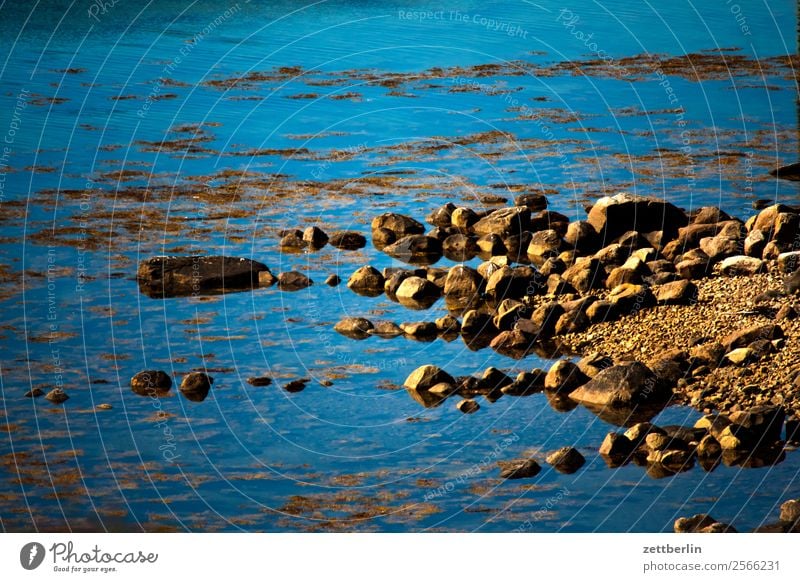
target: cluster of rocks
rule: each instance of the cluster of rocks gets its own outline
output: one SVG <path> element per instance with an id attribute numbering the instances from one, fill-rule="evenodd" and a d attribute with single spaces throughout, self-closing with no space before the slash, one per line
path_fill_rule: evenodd
<path id="1" fill-rule="evenodd" d="M 797 430 L 796 424 L 787 423 L 785 412 L 780 406 L 769 406 L 765 405 L 727 415 L 709 415 L 702 418 L 692 427 L 674 426 L 659 427 L 647 422 L 637 423 L 623 432 L 609 432 L 599 449 L 601 455 L 610 467 L 617 467 L 632 462 L 645 468 L 650 476 L 657 478 L 673 475 L 691 469 L 696 462 L 707 472 L 713 471 L 721 462 L 728 466 L 755 468 L 777 464 L 785 459 L 784 436 L 789 440 Z"/>
<path id="2" fill-rule="evenodd" d="M 572 474 L 578 471 L 585 463 L 585 458 L 578 450 L 572 447 L 563 447 L 552 452 L 546 456 L 546 463 L 550 465 L 557 471 L 564 474 Z M 541 466 L 534 457 L 507 461 L 497 461 L 500 468 L 500 478 L 509 480 L 531 478 L 539 474 L 541 470 Z"/>
<path id="3" fill-rule="evenodd" d="M 622 417 L 627 419 L 631 414 L 652 414 L 671 399 L 670 384 L 640 362 L 622 362 L 615 365 L 609 360 L 591 355 L 576 364 L 566 360 L 557 361 L 547 373 L 539 369 L 520 373 L 513 379 L 502 371 L 493 367 L 487 368 L 481 377 L 463 376 L 455 378 L 437 366 L 423 365 L 412 372 L 404 382 L 404 386 L 414 399 L 427 407 L 438 406 L 449 396 L 457 395 L 467 399 L 481 394 L 487 402 L 494 402 L 504 395 L 524 396 L 543 391 L 555 402 L 556 409 L 569 410 L 581 403 L 601 416 Z M 573 403 L 571 407 L 562 402 L 567 398 Z"/>
<path id="4" fill-rule="evenodd" d="M 363 234 L 353 231 L 336 231 L 329 235 L 317 226 L 311 226 L 303 230 L 292 229 L 279 231 L 281 250 L 287 252 L 304 250 L 317 251 L 329 244 L 341 250 L 357 250 L 366 246 L 367 241 Z"/>
<path id="5" fill-rule="evenodd" d="M 368 265 L 353 272 L 347 287 L 364 296 L 384 295 L 412 309 L 426 309 L 443 296 L 450 313 L 464 316 L 460 326 L 466 336 L 483 336 L 478 346 L 489 345 L 503 355 L 520 358 L 535 350 L 535 345 L 556 336 L 579 333 L 597 323 L 606 322 L 660 305 L 692 305 L 698 301 L 698 286 L 691 280 L 717 272 L 732 276 L 751 274 L 765 270 L 765 260 L 776 259 L 781 269 L 797 271 L 777 293 L 796 293 L 800 284 L 799 251 L 793 251 L 799 215 L 782 205 L 769 206 L 744 224 L 714 207 L 704 207 L 688 215 L 667 202 L 623 194 L 601 199 L 591 209 L 586 221 L 569 222 L 565 216 L 545 210 L 545 198 L 521 194 L 515 207 L 479 213 L 447 204 L 427 217 L 434 230 L 424 234 L 424 226 L 413 218 L 390 212 L 377 217 L 372 222 L 373 242 L 385 252 L 408 263 L 430 265 L 443 255 L 462 262 L 476 256 L 487 259 L 476 268 L 461 264 L 450 268 L 384 269 L 383 273 Z M 746 352 L 731 356 L 746 359 Z M 508 252 L 511 247 L 525 252 Z"/>
<path id="6" fill-rule="evenodd" d="M 137 280 L 141 292 L 151 297 L 160 298 L 187 296 L 194 296 L 231 291 L 249 290 L 254 288 L 271 286 L 277 284 L 284 291 L 296 291 L 312 285 L 313 281 L 303 274 L 296 271 L 283 272 L 276 277 L 264 263 L 248 259 L 222 256 L 201 256 L 158 256 L 143 261 L 138 265 Z"/>
<path id="7" fill-rule="evenodd" d="M 784 502 L 780 507 L 780 512 L 778 520 L 772 523 L 764 524 L 754 529 L 754 533 L 800 533 L 800 499 L 794 499 Z M 674 533 L 736 533 L 736 529 L 732 526 L 718 521 L 707 514 L 698 514 L 693 516 L 679 518 L 674 522 Z"/>
<path id="8" fill-rule="evenodd" d="M 134 375 L 130 381 L 131 390 L 138 395 L 154 398 L 165 396 L 172 389 L 172 379 L 166 372 L 159 370 L 145 370 Z M 213 378 L 203 372 L 191 372 L 183 376 L 179 390 L 188 400 L 198 402 L 205 400 L 213 383 Z"/>

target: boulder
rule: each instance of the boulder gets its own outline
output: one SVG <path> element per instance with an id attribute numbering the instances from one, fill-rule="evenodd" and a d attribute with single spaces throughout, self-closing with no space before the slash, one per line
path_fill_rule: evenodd
<path id="1" fill-rule="evenodd" d="M 706 207 L 702 207 L 691 213 L 691 224 L 714 224 L 725 221 L 731 220 L 730 216 L 719 208 L 717 207 L 708 206 Z"/>
<path id="2" fill-rule="evenodd" d="M 679 209 L 670 203 L 659 199 L 642 197 L 626 193 L 621 193 L 611 197 L 604 197 L 597 201 L 589 212 L 588 221 L 605 240 L 612 240 L 628 231 L 634 230 L 640 232 L 665 231 L 670 239 L 676 237 L 678 228 L 685 226 L 688 222 L 686 215 Z"/>
<path id="3" fill-rule="evenodd" d="M 435 238 L 420 234 L 418 235 L 409 235 L 401 238 L 394 243 L 387 246 L 383 249 L 385 253 L 399 260 L 413 264 L 432 264 L 439 260 L 443 254 L 441 242 Z"/>
<path id="4" fill-rule="evenodd" d="M 541 262 L 548 258 L 557 257 L 562 248 L 563 241 L 558 232 L 551 229 L 538 231 L 532 234 L 527 250 L 527 255 L 533 259 L 539 260 Z"/>
<path id="5" fill-rule="evenodd" d="M 397 237 L 395 233 L 385 228 L 380 228 L 372 231 L 372 236 L 373 246 L 377 249 L 382 251 L 387 246 L 397 241 Z"/>
<path id="6" fill-rule="evenodd" d="M 376 297 L 383 294 L 385 281 L 383 275 L 376 269 L 370 265 L 366 265 L 359 268 L 350 276 L 347 283 L 347 287 L 359 295 L 370 297 Z"/>
<path id="7" fill-rule="evenodd" d="M 784 212 L 777 215 L 773 224 L 772 239 L 782 250 L 788 250 L 792 245 L 796 245 L 798 240 L 798 231 L 800 228 L 800 214 Z"/>
<path id="8" fill-rule="evenodd" d="M 479 235 L 495 234 L 501 237 L 506 237 L 515 234 L 519 234 L 524 231 L 529 229 L 531 211 L 526 207 L 510 207 L 497 210 L 482 218 L 475 223 L 472 227 L 475 233 Z"/>
<path id="9" fill-rule="evenodd" d="M 604 439 L 599 449 L 599 453 L 604 456 L 614 458 L 627 457 L 634 451 L 634 445 L 625 435 L 613 432 L 609 432 Z"/>
<path id="10" fill-rule="evenodd" d="M 735 412 L 729 415 L 729 420 L 734 424 L 746 428 L 757 441 L 751 445 L 757 446 L 770 445 L 781 439 L 784 423 L 786 416 L 784 407 L 776 405 L 760 405 L 748 409 Z"/>
<path id="11" fill-rule="evenodd" d="M 460 322 L 453 316 L 448 314 L 435 320 L 435 324 L 439 332 L 445 334 L 451 333 L 456 334 L 460 332 L 461 328 Z"/>
<path id="12" fill-rule="evenodd" d="M 780 507 L 780 520 L 785 522 L 794 523 L 800 520 L 800 499 L 796 499 L 794 500 L 789 500 L 783 503 Z"/>
<path id="13" fill-rule="evenodd" d="M 765 247 L 769 240 L 766 234 L 762 230 L 756 229 L 750 232 L 746 237 L 744 241 L 743 251 L 746 256 L 759 258 L 762 257 Z"/>
<path id="14" fill-rule="evenodd" d="M 189 400 L 196 401 L 200 401 L 204 400 L 210 389 L 213 382 L 213 378 L 202 372 L 191 372 L 183 377 L 180 386 L 180 390 Z"/>
<path id="15" fill-rule="evenodd" d="M 510 262 L 522 262 L 526 263 L 530 260 L 527 251 L 533 237 L 532 233 L 525 231 L 519 234 L 510 235 L 502 239 L 506 250 L 506 256 Z M 539 262 L 542 260 L 535 259 Z"/>
<path id="16" fill-rule="evenodd" d="M 738 239 L 720 236 L 702 238 L 700 241 L 700 249 L 708 256 L 710 261 L 715 263 L 727 257 L 734 256 L 743 252 L 743 248 Z"/>
<path id="17" fill-rule="evenodd" d="M 412 276 L 404 279 L 396 291 L 396 297 L 400 303 L 407 306 L 425 308 L 429 307 L 440 297 L 441 293 L 440 289 L 433 283 L 420 277 Z"/>
<path id="18" fill-rule="evenodd" d="M 569 394 L 587 382 L 589 379 L 580 369 L 576 364 L 567 360 L 560 360 L 552 365 L 545 378 L 544 383 L 544 387 L 548 390 L 560 393 Z"/>
<path id="19" fill-rule="evenodd" d="M 580 220 L 569 223 L 564 239 L 565 245 L 580 253 L 590 253 L 595 252 L 599 249 L 600 243 L 600 238 L 597 232 L 591 224 L 586 221 Z"/>
<path id="20" fill-rule="evenodd" d="M 788 294 L 792 295 L 800 293 L 800 268 L 788 276 L 787 277 L 784 282 L 783 291 Z"/>
<path id="21" fill-rule="evenodd" d="M 287 251 L 298 250 L 306 247 L 308 243 L 302 238 L 302 232 L 298 231 L 292 231 L 282 237 L 279 243 L 279 245 L 283 251 Z"/>
<path id="22" fill-rule="evenodd" d="M 604 286 L 605 274 L 602 264 L 597 258 L 580 258 L 562 274 L 562 278 L 580 292 L 585 293 L 593 289 L 599 289 Z"/>
<path id="23" fill-rule="evenodd" d="M 590 319 L 587 314 L 585 309 L 573 309 L 561 315 L 556 323 L 554 331 L 556 335 L 574 333 L 578 333 L 586 329 L 590 324 Z"/>
<path id="24" fill-rule="evenodd" d="M 423 365 L 412 372 L 404 382 L 404 386 L 409 389 L 418 391 L 427 390 L 433 386 L 440 383 L 456 384 L 455 380 L 447 373 L 438 367 L 431 365 Z"/>
<path id="25" fill-rule="evenodd" d="M 172 388 L 172 379 L 167 373 L 159 370 L 146 370 L 137 373 L 130 379 L 130 387 L 134 393 L 145 396 L 154 396 L 166 394 Z"/>
<path id="26" fill-rule="evenodd" d="M 333 233 L 329 237 L 329 244 L 339 249 L 346 250 L 357 250 L 365 247 L 367 242 L 367 238 L 358 232 L 350 231 L 338 231 Z"/>
<path id="27" fill-rule="evenodd" d="M 302 237 L 303 241 L 307 243 L 307 245 L 313 249 L 321 249 L 326 245 L 329 239 L 328 235 L 321 229 L 315 226 L 311 226 L 304 229 Z"/>
<path id="28" fill-rule="evenodd" d="M 745 347 L 757 340 L 763 339 L 772 340 L 784 337 L 783 330 L 779 325 L 773 324 L 758 324 L 728 334 L 721 342 L 726 352 L 730 352 L 735 349 Z"/>
<path id="29" fill-rule="evenodd" d="M 471 414 L 476 412 L 480 409 L 480 405 L 476 401 L 472 399 L 463 399 L 456 404 L 456 408 L 461 412 L 465 414 Z"/>
<path id="30" fill-rule="evenodd" d="M 447 227 L 451 225 L 451 216 L 456 207 L 453 203 L 448 202 L 441 207 L 431 212 L 426 218 L 426 222 L 437 227 Z"/>
<path id="31" fill-rule="evenodd" d="M 548 201 L 545 195 L 534 193 L 523 193 L 516 196 L 514 202 L 515 206 L 522 207 L 527 207 L 531 212 L 536 212 L 547 209 Z"/>
<path id="32" fill-rule="evenodd" d="M 544 335 L 551 335 L 554 331 L 559 318 L 564 314 L 564 308 L 557 302 L 553 301 L 541 305 L 532 312 L 531 320 L 541 331 Z"/>
<path id="33" fill-rule="evenodd" d="M 778 268 L 785 273 L 791 273 L 800 268 L 800 251 L 788 251 L 780 254 L 777 259 Z"/>
<path id="34" fill-rule="evenodd" d="M 758 258 L 741 255 L 729 257 L 723 260 L 720 265 L 720 270 L 724 275 L 731 276 L 744 276 L 756 274 L 765 270 L 765 266 L 764 261 Z"/>
<path id="35" fill-rule="evenodd" d="M 530 288 L 537 274 L 535 270 L 530 267 L 522 267 L 512 268 L 508 266 L 503 266 L 491 274 L 488 279 L 485 290 L 488 295 L 499 301 L 505 298 L 520 298 L 528 294 L 533 294 L 534 289 Z M 530 289 L 531 293 L 527 293 Z"/>
<path id="36" fill-rule="evenodd" d="M 297 291 L 308 287 L 312 285 L 313 281 L 305 275 L 296 271 L 289 271 L 287 272 L 280 273 L 277 279 L 278 287 L 284 291 Z"/>
<path id="37" fill-rule="evenodd" d="M 367 338 L 370 334 L 369 332 L 374 328 L 373 324 L 367 319 L 360 317 L 346 317 L 337 323 L 334 327 L 334 331 L 352 339 L 362 340 Z"/>
<path id="38" fill-rule="evenodd" d="M 398 337 L 404 335 L 404 331 L 396 323 L 389 321 L 377 321 L 372 324 L 373 325 L 372 329 L 367 329 L 368 334 L 387 339 Z"/>
<path id="39" fill-rule="evenodd" d="M 672 395 L 671 389 L 659 381 L 655 374 L 644 364 L 636 361 L 613 366 L 602 371 L 586 383 L 576 389 L 569 394 L 570 398 L 583 404 L 599 406 L 626 407 L 666 402 Z"/>
<path id="40" fill-rule="evenodd" d="M 656 304 L 656 299 L 653 293 L 649 287 L 644 285 L 622 284 L 612 289 L 608 296 L 608 300 L 614 307 L 614 313 L 620 316 L 633 314 L 643 309 L 649 308 Z"/>
<path id="41" fill-rule="evenodd" d="M 453 234 L 444 239 L 442 244 L 444 256 L 453 261 L 461 262 L 470 260 L 478 254 L 480 250 L 474 238 L 463 234 Z"/>
<path id="42" fill-rule="evenodd" d="M 426 231 L 423 224 L 410 217 L 400 214 L 389 212 L 375 217 L 370 224 L 373 231 L 380 229 L 386 229 L 394 233 L 398 239 L 402 238 L 409 235 L 422 234 Z"/>
<path id="43" fill-rule="evenodd" d="M 476 240 L 476 244 L 478 248 L 478 254 L 482 257 L 486 258 L 501 257 L 505 258 L 507 254 L 507 249 L 503 240 L 500 236 L 493 234 L 483 235 Z"/>
<path id="44" fill-rule="evenodd" d="M 137 281 L 141 292 L 151 297 L 161 298 L 194 295 L 216 291 L 251 289 L 259 286 L 259 272 L 270 272 L 265 264 L 247 259 L 223 256 L 158 256 L 143 261 L 139 264 L 137 272 Z"/>
<path id="45" fill-rule="evenodd" d="M 697 301 L 698 293 L 698 289 L 696 285 L 690 281 L 685 279 L 654 286 L 652 289 L 656 302 L 660 305 L 685 305 L 693 303 Z"/>
<path id="46" fill-rule="evenodd" d="M 517 328 L 501 332 L 491 340 L 490 347 L 499 354 L 516 359 L 521 359 L 533 351 L 537 335 L 529 333 Z"/>
<path id="47" fill-rule="evenodd" d="M 585 459 L 581 453 L 576 449 L 572 447 L 563 447 L 546 456 L 546 462 L 552 466 L 558 471 L 565 474 L 570 474 L 574 473 L 584 465 Z"/>
<path id="48" fill-rule="evenodd" d="M 60 404 L 64 402 L 69 399 L 68 394 L 61 387 L 57 387 L 47 392 L 44 398 L 55 404 Z"/>
<path id="49" fill-rule="evenodd" d="M 504 479 L 518 479 L 535 477 L 541 470 L 540 465 L 533 459 L 524 459 L 526 460 L 503 461 L 497 462 L 501 469 L 500 477 Z"/>
<path id="50" fill-rule="evenodd" d="M 422 341 L 433 341 L 437 336 L 438 330 L 434 322 L 405 322 L 400 324 L 400 329 L 410 338 Z"/>
<path id="51" fill-rule="evenodd" d="M 455 266 L 450 269 L 445 280 L 444 287 L 444 295 L 448 297 L 471 298 L 480 295 L 484 280 L 477 271 L 467 266 Z"/>
<path id="52" fill-rule="evenodd" d="M 451 214 L 451 225 L 462 231 L 468 231 L 479 219 L 478 215 L 471 209 L 463 207 L 460 207 L 453 210 Z"/>

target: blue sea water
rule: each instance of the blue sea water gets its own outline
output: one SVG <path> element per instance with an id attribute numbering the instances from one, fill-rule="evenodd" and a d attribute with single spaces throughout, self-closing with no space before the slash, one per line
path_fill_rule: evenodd
<path id="1" fill-rule="evenodd" d="M 770 168 L 797 160 L 797 93 L 794 72 L 775 57 L 797 54 L 797 6 L 791 2 L 594 2 L 457 2 L 445 9 L 428 2 L 131 2 L 51 2 L 0 5 L 0 132 L 4 138 L 0 234 L 0 277 L 3 419 L 0 524 L 4 530 L 87 530 L 670 531 L 675 517 L 703 512 L 747 530 L 776 517 L 779 503 L 799 494 L 797 453 L 772 467 L 699 469 L 656 480 L 634 465 L 610 470 L 595 451 L 611 427 L 582 408 L 559 413 L 542 394 L 481 403 L 477 414 L 462 415 L 452 402 L 424 409 L 398 386 L 416 366 L 431 362 L 455 374 L 477 374 L 490 365 L 516 371 L 551 365 L 537 355 L 518 362 L 456 341 L 351 340 L 332 332 L 333 324 L 346 314 L 399 322 L 440 317 L 443 305 L 416 314 L 383 297 L 367 298 L 321 284 L 331 272 L 345 278 L 360 265 L 399 266 L 374 248 L 289 255 L 278 249 L 278 230 L 317 224 L 327 231 L 350 229 L 368 235 L 371 217 L 391 209 L 420 219 L 447 200 L 478 207 L 486 193 L 512 197 L 519 187 L 546 192 L 552 209 L 580 219 L 586 203 L 618 189 L 662 196 L 687 209 L 711 204 L 744 218 L 756 199 L 798 202 L 798 186 L 769 177 Z M 267 263 L 275 273 L 297 267 L 317 283 L 297 294 L 271 289 L 201 298 L 152 299 L 139 293 L 134 274 L 139 260 L 163 253 L 241 255 Z M 127 380 L 139 370 L 155 368 L 179 377 L 193 369 L 208 369 L 216 382 L 207 400 L 193 403 L 176 392 L 156 400 L 131 393 Z M 588 464 L 573 476 L 545 469 L 534 480 L 501 482 L 496 462 L 568 446 L 578 447 Z M 61 406 L 22 396 L 28 389 L 63 384 L 71 398 Z M 671 406 L 655 420 L 660 424 L 692 424 L 700 413 Z M 312 379 L 301 393 L 286 393 L 280 385 L 303 376 Z M 264 373 L 276 379 L 270 387 L 252 387 L 244 379 Z M 694 57 L 670 69 L 663 64 L 684 54 Z"/>

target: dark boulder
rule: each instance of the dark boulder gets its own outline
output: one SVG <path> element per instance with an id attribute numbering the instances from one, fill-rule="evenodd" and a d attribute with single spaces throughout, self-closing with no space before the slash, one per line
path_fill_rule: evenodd
<path id="1" fill-rule="evenodd" d="M 270 271 L 265 264 L 259 262 L 241 258 L 221 256 L 158 256 L 143 261 L 138 265 L 137 278 L 140 291 L 148 296 L 161 298 L 194 295 L 211 292 L 251 289 L 259 286 L 259 273 Z"/>

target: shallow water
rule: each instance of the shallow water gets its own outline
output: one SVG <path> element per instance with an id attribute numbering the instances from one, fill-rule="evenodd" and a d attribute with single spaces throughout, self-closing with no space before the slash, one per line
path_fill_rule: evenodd
<path id="1" fill-rule="evenodd" d="M 687 209 L 712 204 L 743 218 L 756 198 L 798 202 L 797 185 L 772 179 L 767 170 L 797 158 L 797 97 L 791 65 L 779 57 L 796 52 L 795 4 L 740 2 L 738 14 L 722 2 L 661 7 L 623 2 L 529 3 L 459 3 L 459 9 L 422 20 L 407 12 L 438 9 L 422 2 L 410 6 L 348 1 L 310 5 L 200 2 L 118 3 L 90 17 L 91 4 L 44 2 L 30 16 L 22 2 L 0 8 L 1 67 L 0 126 L 9 148 L 0 217 L 3 417 L 0 517 L 3 530 L 91 530 L 670 531 L 675 517 L 703 512 L 747 530 L 776 517 L 779 503 L 798 494 L 798 454 L 762 470 L 719 467 L 656 480 L 634 465 L 610 470 L 595 452 L 610 426 L 582 408 L 558 413 L 542 394 L 481 403 L 478 413 L 463 416 L 452 402 L 424 409 L 399 386 L 416 366 L 431 362 L 454 374 L 475 374 L 490 366 L 517 371 L 550 365 L 537 355 L 518 362 L 456 341 L 349 340 L 331 329 L 345 314 L 401 321 L 430 320 L 447 312 L 441 301 L 428 311 L 412 312 L 383 297 L 367 298 L 321 284 L 329 273 L 349 274 L 364 263 L 379 268 L 402 265 L 374 249 L 280 254 L 277 231 L 316 223 L 327 231 L 352 228 L 368 236 L 371 217 L 391 209 L 420 219 L 447 200 L 482 208 L 484 194 L 512 197 L 521 189 L 546 192 L 552 209 L 581 219 L 585 203 L 622 189 L 665 197 Z M 272 289 L 199 298 L 151 299 L 139 293 L 134 277 L 138 260 L 163 253 L 244 255 L 264 262 L 276 273 L 294 268 L 307 272 L 317 284 L 294 294 Z M 175 392 L 156 400 L 131 393 L 128 378 L 142 369 L 163 368 L 175 377 L 205 366 L 216 381 L 206 401 L 193 403 Z M 573 476 L 546 468 L 533 480 L 500 482 L 496 462 L 567 446 L 580 448 L 588 463 Z M 61 381 L 71 397 L 63 406 L 22 397 L 32 386 L 48 389 Z M 662 424 L 691 424 L 699 413 L 671 406 L 655 420 Z M 301 393 L 287 393 L 280 385 L 298 378 L 312 379 Z M 243 380 L 262 373 L 276 379 L 271 387 L 252 387 Z"/>

